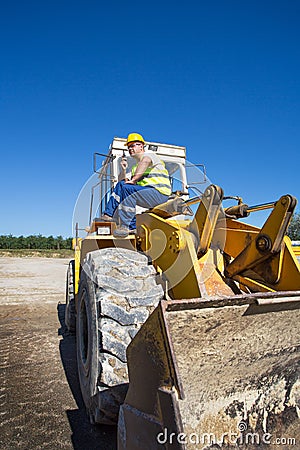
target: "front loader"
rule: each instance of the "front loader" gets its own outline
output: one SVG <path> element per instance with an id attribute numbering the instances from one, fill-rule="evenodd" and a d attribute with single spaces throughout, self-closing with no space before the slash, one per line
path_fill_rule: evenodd
<path id="1" fill-rule="evenodd" d="M 91 422 L 106 424 L 118 424 L 118 449 L 276 448 L 288 448 L 300 442 L 300 373 L 299 369 L 300 267 L 286 233 L 297 199 L 287 194 L 274 202 L 250 207 L 235 196 L 236 205 L 225 207 L 227 199 L 219 186 L 206 183 L 204 191 L 193 197 L 189 196 L 189 187 L 186 172 L 185 148 L 150 142 L 147 151 L 156 151 L 165 162 L 173 187 L 173 195 L 166 203 L 149 210 L 137 211 L 137 231 L 124 239 L 113 238 L 114 225 L 96 218 L 90 221 L 87 236 L 75 238 L 75 259 L 69 265 L 67 281 L 66 324 L 70 330 L 76 331 L 78 369 L 81 391 Z M 100 197 L 98 212 L 101 216 L 117 178 L 119 160 L 123 157 L 124 139 L 115 138 L 99 173 Z M 245 223 L 245 218 L 256 211 L 269 208 L 271 212 L 261 228 Z"/>

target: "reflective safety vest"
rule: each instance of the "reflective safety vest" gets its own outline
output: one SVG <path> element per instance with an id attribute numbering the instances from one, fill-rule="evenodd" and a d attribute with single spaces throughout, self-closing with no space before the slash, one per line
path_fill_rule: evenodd
<path id="1" fill-rule="evenodd" d="M 137 183 L 138 185 L 145 186 L 151 186 L 158 190 L 161 193 L 168 196 L 171 195 L 171 185 L 168 172 L 163 161 L 159 161 L 163 167 L 163 169 L 158 169 L 157 166 L 149 168 L 147 168 L 142 177 Z M 132 167 L 132 176 L 134 175 L 137 165 L 137 164 Z"/>

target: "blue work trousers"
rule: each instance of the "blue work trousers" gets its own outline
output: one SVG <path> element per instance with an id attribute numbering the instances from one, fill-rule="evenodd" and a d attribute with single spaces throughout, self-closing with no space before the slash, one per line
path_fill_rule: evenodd
<path id="1" fill-rule="evenodd" d="M 120 182 L 118 182 L 112 194 L 105 210 L 105 214 L 114 217 L 118 216 L 120 224 L 131 229 L 136 229 L 136 219 L 135 217 L 137 205 L 146 208 L 151 208 L 168 200 L 168 196 L 161 193 L 158 190 L 151 186 L 142 186 L 134 184 L 126 184 L 124 180 Z"/>

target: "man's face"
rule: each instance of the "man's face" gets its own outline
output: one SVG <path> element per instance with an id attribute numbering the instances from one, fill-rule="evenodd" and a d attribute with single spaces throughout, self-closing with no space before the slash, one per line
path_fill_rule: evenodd
<path id="1" fill-rule="evenodd" d="M 133 156 L 139 153 L 144 152 L 144 148 L 143 143 L 139 142 L 132 142 L 128 145 L 128 149 L 130 156 Z"/>

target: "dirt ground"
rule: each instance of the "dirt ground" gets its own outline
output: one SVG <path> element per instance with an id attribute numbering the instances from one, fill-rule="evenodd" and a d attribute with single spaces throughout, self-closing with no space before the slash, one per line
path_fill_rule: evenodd
<path id="1" fill-rule="evenodd" d="M 79 387 L 76 366 L 76 350 L 75 337 L 68 334 L 64 326 L 65 292 L 65 277 L 68 259 L 0 257 L 0 418 L 0 449 L 93 449 L 116 450 L 116 427 L 92 426 L 87 419 Z"/>

